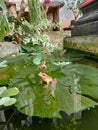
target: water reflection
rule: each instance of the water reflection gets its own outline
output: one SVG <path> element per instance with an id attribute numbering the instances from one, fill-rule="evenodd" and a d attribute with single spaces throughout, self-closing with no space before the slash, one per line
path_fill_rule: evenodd
<path id="1" fill-rule="evenodd" d="M 45 118 L 43 119 L 36 117 L 29 117 L 25 115 L 18 112 L 15 108 L 11 109 L 10 108 L 5 110 L 0 111 L 0 130 L 98 130 L 98 107 L 94 108 L 89 109 L 91 110 L 87 110 L 73 114 L 70 116 L 69 116 L 63 112 L 61 112 L 62 116 L 62 119 L 52 118 L 54 119 L 49 119 Z M 97 67 L 98 67 L 98 62 L 96 65 L 94 61 L 92 62 L 88 60 L 90 59 L 85 59 L 80 63 L 91 65 Z M 75 108 L 76 110 L 77 108 L 77 102 L 75 102 L 76 104 L 74 104 Z M 75 101 L 77 100 L 77 95 L 75 98 Z M 80 95 L 80 99 L 81 101 L 81 97 Z M 81 104 L 79 105 L 81 106 Z"/>
<path id="2" fill-rule="evenodd" d="M 82 117 L 81 120 L 81 125 L 79 126 L 80 130 L 98 130 L 98 105 L 96 108 L 92 108 L 89 110 L 87 110 L 83 111 Z"/>
<path id="3" fill-rule="evenodd" d="M 73 119 L 73 115 L 69 116 L 63 112 L 61 112 L 62 116 L 62 119 L 52 118 L 54 119 L 49 119 L 45 118 L 43 119 L 36 117 L 29 117 L 18 112 L 17 110 L 13 109 L 8 109 L 10 110 L 0 111 L 0 130 L 65 130 L 65 128 L 69 130 L 72 130 L 73 127 L 76 128 L 74 127 L 76 123 Z"/>
<path id="4" fill-rule="evenodd" d="M 45 118 L 43 119 L 36 117 L 29 117 L 20 113 L 15 109 L 4 110 L 0 111 L 0 130 L 98 130 L 98 107 L 94 108 L 89 109 L 91 110 L 86 110 L 82 112 L 81 118 L 78 118 L 77 120 L 74 118 L 78 117 L 79 113 L 69 116 L 63 112 L 61 112 L 62 115 L 62 119 L 52 118 L 54 119 L 49 119 Z"/>

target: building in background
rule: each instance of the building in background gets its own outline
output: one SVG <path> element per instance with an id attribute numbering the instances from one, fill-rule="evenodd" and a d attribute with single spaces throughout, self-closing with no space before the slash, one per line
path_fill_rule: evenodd
<path id="1" fill-rule="evenodd" d="M 67 5 L 65 4 L 64 6 L 59 9 L 59 22 L 61 26 L 60 27 L 61 30 L 65 28 L 66 28 L 71 25 L 71 21 L 74 20 L 75 20 L 75 18 L 72 11 L 73 10 L 67 9 Z M 20 5 L 22 0 L 4 0 L 7 1 L 16 3 L 16 10 L 18 10 L 19 12 L 20 8 Z M 51 0 L 51 2 L 56 1 L 60 2 L 64 2 L 64 0 Z M 28 1 L 29 0 L 24 0 L 27 6 Z M 50 22 L 52 18 L 51 15 L 48 17 L 50 20 Z M 43 0 L 38 0 L 42 3 L 45 1 Z M 10 14 L 11 16 L 11 13 Z"/>

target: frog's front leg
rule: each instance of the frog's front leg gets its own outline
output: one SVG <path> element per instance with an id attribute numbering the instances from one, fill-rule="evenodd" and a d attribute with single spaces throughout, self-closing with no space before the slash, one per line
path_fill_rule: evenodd
<path id="1" fill-rule="evenodd" d="M 44 86 L 44 88 L 48 88 L 50 84 L 50 82 L 48 83 Z"/>

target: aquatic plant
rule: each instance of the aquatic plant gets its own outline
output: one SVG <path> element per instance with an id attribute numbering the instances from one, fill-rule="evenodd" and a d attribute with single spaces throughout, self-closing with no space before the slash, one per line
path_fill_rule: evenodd
<path id="1" fill-rule="evenodd" d="M 1 62 L 0 63 L 0 68 L 7 67 L 7 61 L 5 60 Z"/>
<path id="2" fill-rule="evenodd" d="M 0 85 L 7 85 L 8 89 L 12 89 L 14 86 L 18 88 L 19 92 L 19 94 L 15 96 L 15 97 L 17 101 L 16 103 L 14 99 L 15 106 L 19 111 L 29 116 L 38 116 L 44 118 L 51 118 L 56 117 L 61 118 L 60 111 L 64 111 L 65 112 L 69 115 L 97 105 L 98 105 L 97 98 L 98 100 L 97 90 L 98 92 L 98 69 L 93 67 L 81 64 L 74 64 L 72 59 L 70 58 L 66 58 L 59 55 L 60 54 L 55 52 L 50 55 L 49 56 L 47 52 L 41 45 L 45 47 L 48 43 L 48 38 L 44 35 L 42 35 L 43 30 L 43 26 L 40 26 L 41 21 L 43 18 L 43 14 L 40 12 L 41 10 L 40 6 L 37 0 L 33 1 L 30 0 L 29 2 L 31 10 L 29 11 L 35 11 L 39 16 L 32 14 L 30 17 L 34 19 L 31 19 L 32 26 L 29 22 L 25 21 L 22 21 L 19 26 L 22 33 L 24 37 L 22 37 L 25 42 L 23 43 L 26 43 L 21 46 L 22 47 L 21 51 L 25 52 L 29 52 L 29 54 L 21 54 L 13 57 L 9 57 L 2 59 L 0 59 L 1 66 L 6 65 L 3 61 L 7 61 L 7 66 L 5 67 L 0 68 Z M 38 3 L 38 7 L 36 9 L 36 4 L 34 3 Z M 82 57 L 76 57 L 78 59 Z M 42 44 L 43 42 L 44 40 L 44 44 Z"/>
<path id="3" fill-rule="evenodd" d="M 26 54 L 27 55 L 22 55 L 14 57 L 14 61 L 12 57 L 7 58 L 8 66 L 13 65 L 12 68 L 16 68 L 20 63 L 22 67 L 18 72 L 14 72 L 14 76 L 11 76 L 11 77 L 7 84 L 11 87 L 15 86 L 19 89 L 19 93 L 20 94 L 16 95 L 17 102 L 15 103 L 15 107 L 21 112 L 27 115 L 32 116 L 38 116 L 44 118 L 48 117 L 49 118 L 56 117 L 61 118 L 60 111 L 64 111 L 65 112 L 69 115 L 88 108 L 98 105 L 97 98 L 98 100 L 97 90 L 98 92 L 98 69 L 87 65 L 69 63 L 71 64 L 60 64 L 58 65 L 59 62 L 63 62 L 65 63 L 69 61 L 69 59 L 63 60 L 66 59 L 56 54 L 55 56 L 55 54 L 51 56 L 50 57 L 43 54 L 42 57 L 36 56 L 30 56 Z M 50 80 L 48 85 L 45 79 L 44 82 L 41 77 L 39 75 L 40 72 L 48 74 L 43 78 L 47 78 L 47 75 L 52 79 L 56 79 L 58 83 L 54 84 Z M 45 65 L 48 67 L 42 68 L 38 67 L 41 61 L 46 61 Z M 5 69 L 7 70 L 7 68 L 2 68 L 2 75 L 0 72 L 0 80 L 1 78 L 2 80 L 7 77 L 2 77 L 3 73 L 3 69 L 6 76 L 6 72 Z M 54 62 L 57 63 L 57 64 L 54 64 Z"/>
<path id="4" fill-rule="evenodd" d="M 7 87 L 3 86 L 4 87 L 0 87 L 0 109 L 4 109 L 2 108 L 10 106 L 16 103 L 16 98 L 12 96 L 14 96 L 18 94 L 19 92 L 19 90 L 15 87 L 7 89 Z"/>

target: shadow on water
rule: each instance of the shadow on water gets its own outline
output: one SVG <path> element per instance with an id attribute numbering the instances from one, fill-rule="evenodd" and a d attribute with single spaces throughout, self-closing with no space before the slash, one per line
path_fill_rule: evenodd
<path id="1" fill-rule="evenodd" d="M 92 108 L 89 110 L 82 111 L 81 118 L 80 116 L 78 120 L 77 120 L 73 117 L 77 115 L 73 115 L 69 116 L 67 115 L 63 112 L 61 112 L 62 114 L 62 119 L 53 118 L 51 119 L 45 118 L 41 119 L 43 118 L 33 117 L 29 117 L 20 113 L 16 110 L 14 109 L 10 109 L 4 112 L 5 111 L 0 111 L 0 130 L 98 130 L 98 107 L 94 108 Z M 78 113 L 77 113 L 78 115 L 80 114 Z"/>
<path id="2" fill-rule="evenodd" d="M 62 112 L 61 111 L 62 119 L 54 118 L 49 119 L 47 118 L 42 118 L 44 119 L 37 117 L 29 117 L 18 112 L 18 111 L 14 109 L 10 109 L 6 111 L 0 111 L 0 130 L 75 130 L 77 126 L 77 122 L 74 119 L 74 115 L 68 116 L 66 113 Z"/>

